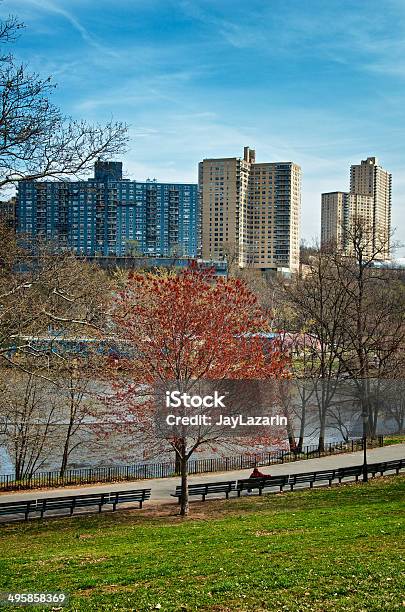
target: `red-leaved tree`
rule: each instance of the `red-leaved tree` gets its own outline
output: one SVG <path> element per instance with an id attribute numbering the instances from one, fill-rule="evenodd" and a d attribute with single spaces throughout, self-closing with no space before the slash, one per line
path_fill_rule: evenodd
<path id="1" fill-rule="evenodd" d="M 242 281 L 234 279 L 215 278 L 212 271 L 205 271 L 193 266 L 179 274 L 134 274 L 130 276 L 125 288 L 116 294 L 113 316 L 116 334 L 122 348 L 117 357 L 110 359 L 106 370 L 108 379 L 116 390 L 108 403 L 110 413 L 109 428 L 113 431 L 131 424 L 141 433 L 143 442 L 150 450 L 163 443 L 175 451 L 181 471 L 182 492 L 180 514 L 188 515 L 188 462 L 193 453 L 201 446 L 221 443 L 221 429 L 202 427 L 190 437 L 185 428 L 156 432 L 156 387 L 188 391 L 206 381 L 219 381 L 248 379 L 262 381 L 285 377 L 287 359 L 274 341 L 264 346 L 262 332 L 268 330 L 268 319 L 254 296 Z"/>

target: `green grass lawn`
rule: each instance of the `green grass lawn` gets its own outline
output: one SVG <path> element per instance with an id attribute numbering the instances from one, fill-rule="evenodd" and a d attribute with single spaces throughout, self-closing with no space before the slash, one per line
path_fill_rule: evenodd
<path id="1" fill-rule="evenodd" d="M 190 610 L 237 611 L 270 610 L 284 612 L 393 611 L 403 609 L 405 596 L 404 569 L 404 524 L 405 476 L 375 479 L 367 485 L 346 485 L 327 489 L 191 504 L 191 518 L 183 519 L 172 514 L 176 507 L 138 510 L 6 525 L 0 526 L 0 591 L 40 591 L 65 590 L 71 594 L 70 610 L 137 610 L 186 611 Z"/>
<path id="2" fill-rule="evenodd" d="M 389 446 L 395 444 L 400 444 L 405 442 L 405 435 L 399 434 L 395 434 L 397 435 L 390 435 L 384 436 L 384 446 Z"/>

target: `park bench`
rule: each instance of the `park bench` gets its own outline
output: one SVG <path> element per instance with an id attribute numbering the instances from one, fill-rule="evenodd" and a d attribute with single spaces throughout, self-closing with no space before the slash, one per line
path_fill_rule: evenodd
<path id="1" fill-rule="evenodd" d="M 192 484 L 188 486 L 188 492 L 189 496 L 201 495 L 203 501 L 205 501 L 207 495 L 221 493 L 225 493 L 227 500 L 229 497 L 229 493 L 235 490 L 236 481 L 225 481 L 221 482 L 217 482 L 198 484 Z M 176 492 L 170 495 L 178 498 L 179 504 L 181 500 L 181 495 L 182 489 L 181 485 L 176 487 Z"/>
<path id="2" fill-rule="evenodd" d="M 334 479 L 339 478 L 338 474 L 339 470 L 330 469 L 332 470 L 322 470 L 305 473 L 300 473 L 261 479 L 262 478 L 253 479 L 239 480 L 237 486 L 238 496 L 240 496 L 240 492 L 243 490 L 259 489 L 259 495 L 262 494 L 263 489 L 275 486 L 279 486 L 282 492 L 284 486 L 290 486 L 290 490 L 293 491 L 295 486 L 299 484 L 304 484 L 308 483 L 310 488 L 313 488 L 314 482 L 328 481 L 329 486 L 331 486 Z M 359 472 L 357 466 L 355 469 L 356 473 Z M 361 465 L 360 470 L 359 474 L 361 474 Z M 349 472 L 347 475 L 351 475 Z"/>
<path id="3" fill-rule="evenodd" d="M 25 500 L 27 501 L 8 502 L 4 503 L 0 503 L 0 515 L 5 515 L 24 514 L 26 520 L 28 520 L 28 516 L 30 512 L 35 511 L 36 505 L 36 500 Z"/>
<path id="4" fill-rule="evenodd" d="M 368 470 L 372 475 L 374 477 L 379 473 L 383 475 L 385 471 L 391 471 L 395 470 L 398 475 L 400 470 L 405 467 L 405 459 L 399 459 L 397 460 L 393 460 L 382 462 L 370 464 L 368 466 Z"/>
<path id="5" fill-rule="evenodd" d="M 281 476 L 275 476 L 273 477 L 269 476 L 261 478 L 254 478 L 242 479 L 238 480 L 236 489 L 237 491 L 238 497 L 240 497 L 242 491 L 246 490 L 250 491 L 254 489 L 259 489 L 259 495 L 262 495 L 262 490 L 274 487 L 279 487 L 280 492 L 282 492 L 285 485 L 288 484 L 288 476 L 283 475 Z"/>
<path id="6" fill-rule="evenodd" d="M 278 487 L 281 493 L 285 486 L 289 486 L 292 492 L 297 484 L 308 484 L 311 489 L 316 482 L 327 481 L 330 487 L 335 479 L 340 482 L 345 478 L 356 478 L 356 483 L 363 472 L 363 465 L 351 466 L 326 470 L 321 470 L 310 472 L 276 476 L 268 476 L 261 478 L 238 479 L 235 487 L 235 481 L 189 485 L 189 495 L 201 495 L 204 502 L 207 495 L 211 493 L 225 492 L 227 499 L 230 492 L 235 490 L 239 498 L 243 491 L 259 490 L 259 495 L 262 495 L 263 490 Z M 374 475 L 378 473 L 382 474 L 386 471 L 395 471 L 399 474 L 399 470 L 405 468 L 405 459 L 401 459 L 372 464 L 368 464 L 368 472 Z M 181 486 L 177 486 L 176 491 L 172 496 L 177 497 L 180 502 L 181 494 Z"/>
<path id="7" fill-rule="evenodd" d="M 113 511 L 115 511 L 118 504 L 130 503 L 137 502 L 139 503 L 139 508 L 142 508 L 143 502 L 150 499 L 151 493 L 151 489 L 142 489 L 140 490 L 128 490 L 111 493 L 104 500 L 104 505 L 112 504 L 113 508 Z"/>
<path id="8" fill-rule="evenodd" d="M 58 497 L 52 497 L 21 501 L 0 503 L 0 515 L 11 515 L 24 514 L 26 520 L 28 520 L 30 514 L 39 513 L 42 519 L 46 512 L 54 510 L 68 510 L 71 516 L 76 508 L 97 507 L 100 513 L 103 506 L 112 505 L 112 510 L 115 511 L 118 504 L 138 502 L 141 509 L 144 501 L 150 499 L 151 489 L 140 489 L 142 490 L 119 491 L 96 494 L 92 494 Z"/>
<path id="9" fill-rule="evenodd" d="M 342 479 L 350 477 L 350 478 L 355 477 L 356 483 L 363 472 L 363 465 L 354 466 L 339 468 L 335 470 L 336 477 L 339 481 L 339 485 L 342 481 Z"/>
<path id="10" fill-rule="evenodd" d="M 292 474 L 289 476 L 289 480 L 287 484 L 290 486 L 290 490 L 293 491 L 295 486 L 298 484 L 302 484 L 309 483 L 310 487 L 312 488 L 313 487 L 313 483 L 315 480 L 315 475 L 314 471 L 309 473 L 304 473 Z"/>
<path id="11" fill-rule="evenodd" d="M 67 497 L 46 498 L 37 500 L 37 506 L 36 511 L 39 511 L 42 519 L 45 513 L 45 512 L 55 510 L 63 509 L 69 510 L 70 514 L 73 515 L 74 506 L 74 502 L 75 498 L 71 496 L 65 496 Z"/>
<path id="12" fill-rule="evenodd" d="M 316 471 L 312 473 L 305 473 L 293 475 L 291 477 L 290 485 L 293 484 L 309 482 L 310 488 L 313 488 L 313 484 L 320 481 L 327 480 L 330 486 L 332 485 L 333 481 L 337 479 L 340 483 L 345 478 L 355 478 L 356 483 L 363 472 L 363 468 L 362 464 L 357 466 L 352 466 L 328 470 Z"/>
<path id="13" fill-rule="evenodd" d="M 41 514 L 41 518 L 43 517 L 45 512 L 54 510 L 65 509 L 69 510 L 71 516 L 76 508 L 91 507 L 97 506 L 100 513 L 104 502 L 104 494 L 89 494 L 87 495 L 56 497 L 41 499 L 37 500 L 38 504 L 37 510 L 40 510 Z"/>
<path id="14" fill-rule="evenodd" d="M 309 487 L 313 488 L 314 483 L 317 482 L 328 481 L 328 485 L 331 486 L 333 481 L 335 478 L 335 470 L 322 470 L 313 472 L 290 474 L 289 479 L 287 483 L 290 487 L 290 490 L 293 491 L 295 485 L 309 483 Z"/>
<path id="15" fill-rule="evenodd" d="M 395 470 L 397 475 L 401 469 L 405 468 L 405 459 L 399 459 L 397 460 L 392 460 L 384 462 L 385 470 L 386 471 L 391 471 Z"/>
<path id="16" fill-rule="evenodd" d="M 290 475 L 288 484 L 292 492 L 297 484 L 304 484 L 309 483 L 309 487 L 313 489 L 314 483 L 319 482 L 327 481 L 329 486 L 331 486 L 333 482 L 337 477 L 337 470 L 331 469 L 327 470 L 321 470 L 312 472 L 292 474 Z"/>
<path id="17" fill-rule="evenodd" d="M 328 485 L 331 486 L 333 481 L 337 478 L 335 469 L 331 469 L 329 470 L 325 470 L 315 471 L 314 474 L 314 480 L 310 485 L 311 489 L 313 486 L 313 482 L 326 481 L 328 481 Z"/>

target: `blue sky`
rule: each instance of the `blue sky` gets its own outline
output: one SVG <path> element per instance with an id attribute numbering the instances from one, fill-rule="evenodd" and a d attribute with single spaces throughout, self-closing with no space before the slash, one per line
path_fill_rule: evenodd
<path id="1" fill-rule="evenodd" d="M 114 118 L 131 124 L 131 139 L 128 152 L 123 158 L 126 174 L 130 178 L 197 182 L 197 162 L 204 157 L 241 155 L 244 144 L 255 148 L 258 161 L 294 161 L 301 165 L 303 173 L 302 236 L 307 239 L 319 236 L 321 191 L 348 190 L 350 164 L 375 154 L 382 165 L 393 173 L 393 225 L 397 228 L 396 239 L 405 244 L 405 0 L 327 0 L 37 0 L 5 0 L 0 6 L 0 15 L 15 13 L 27 26 L 14 48 L 15 54 L 43 76 L 53 75 L 58 85 L 54 98 L 67 114 L 92 121 Z"/>

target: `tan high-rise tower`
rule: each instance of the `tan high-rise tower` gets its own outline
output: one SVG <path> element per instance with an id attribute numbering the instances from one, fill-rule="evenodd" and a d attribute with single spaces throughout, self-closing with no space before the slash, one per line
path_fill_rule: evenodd
<path id="1" fill-rule="evenodd" d="M 369 157 L 365 160 L 361 160 L 361 164 L 351 166 L 350 177 L 350 193 L 371 197 L 373 201 L 372 219 L 371 224 L 373 235 L 373 249 L 377 251 L 384 243 L 384 249 L 380 256 L 382 258 L 389 258 L 390 254 L 390 248 L 389 243 L 391 228 L 391 199 L 392 175 L 380 166 L 376 157 Z"/>
<path id="2" fill-rule="evenodd" d="M 347 206 L 348 193 L 336 191 L 336 192 L 323 193 L 321 196 L 321 245 L 327 245 L 336 246 L 339 250 L 343 248 L 344 223 Z"/>
<path id="3" fill-rule="evenodd" d="M 376 157 L 369 157 L 360 164 L 351 166 L 350 177 L 350 193 L 344 192 L 322 193 L 321 212 L 321 243 L 324 247 L 328 245 L 344 251 L 345 255 L 351 255 L 351 246 L 348 239 L 347 234 L 355 220 L 361 219 L 371 231 L 370 241 L 367 249 L 368 255 L 374 254 L 381 249 L 375 258 L 382 259 L 390 258 L 389 246 L 391 211 L 391 174 L 378 165 Z"/>
<path id="4" fill-rule="evenodd" d="M 347 231 L 354 219 L 362 219 L 371 229 L 373 221 L 373 198 L 367 195 L 353 194 L 345 192 L 331 192 L 322 194 L 321 198 L 321 244 L 324 246 L 328 245 L 339 250 L 344 250 L 349 255 L 349 247 L 347 243 Z"/>
<path id="5" fill-rule="evenodd" d="M 271 163 L 256 163 L 255 151 L 245 146 L 243 158 L 228 158 L 206 159 L 199 163 L 199 181 L 202 216 L 202 255 L 204 259 L 236 258 L 240 267 L 248 267 L 265 270 L 287 268 L 295 271 L 299 265 L 299 246 L 301 187 L 301 171 L 299 166 L 291 162 Z"/>

